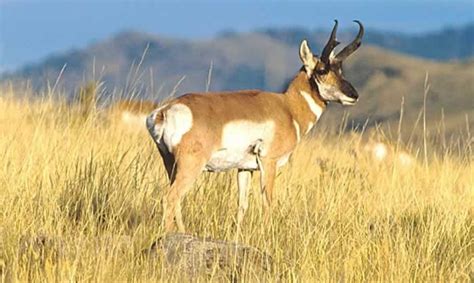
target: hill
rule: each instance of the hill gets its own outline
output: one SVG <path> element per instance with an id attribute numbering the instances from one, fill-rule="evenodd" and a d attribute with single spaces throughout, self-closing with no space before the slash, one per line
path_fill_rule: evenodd
<path id="1" fill-rule="evenodd" d="M 14 73 L 3 76 L 3 80 L 23 81 L 27 79 L 36 87 L 44 86 L 47 80 L 53 85 L 64 65 L 59 87 L 67 89 L 71 96 L 80 84 L 93 79 L 103 80 L 107 95 L 121 93 L 128 97 L 135 96 L 158 100 L 171 94 L 179 94 L 191 91 L 205 91 L 209 70 L 212 65 L 210 90 L 222 90 L 255 88 L 276 91 L 281 91 L 300 66 L 297 49 L 296 40 L 305 36 L 294 32 L 287 36 L 267 31 L 244 34 L 223 34 L 213 39 L 195 41 L 167 38 L 136 32 L 124 32 L 104 41 L 93 44 L 87 48 L 54 55 L 37 64 L 28 66 Z M 351 119 L 357 124 L 364 124 L 368 116 L 370 125 L 380 122 L 391 124 L 398 123 L 402 96 L 405 100 L 405 121 L 410 125 L 416 121 L 423 102 L 423 90 L 425 75 L 429 73 L 430 90 L 427 103 L 429 125 L 437 125 L 443 115 L 447 133 L 466 128 L 466 117 L 472 117 L 474 106 L 474 64 L 472 60 L 442 62 L 413 57 L 373 46 L 365 43 L 358 52 L 346 61 L 345 74 L 360 92 L 361 100 L 356 107 L 343 109 L 349 111 Z M 342 107 L 335 106 L 325 116 L 326 123 L 340 122 Z M 326 33 L 312 35 L 313 49 L 319 54 L 319 44 L 327 39 Z M 349 40 L 349 33 L 341 32 L 341 40 Z M 471 126 L 472 118 L 467 119 Z"/>

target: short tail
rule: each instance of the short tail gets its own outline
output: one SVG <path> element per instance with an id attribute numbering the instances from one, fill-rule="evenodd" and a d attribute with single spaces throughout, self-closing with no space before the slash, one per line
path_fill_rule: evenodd
<path id="1" fill-rule="evenodd" d="M 164 130 L 164 114 L 162 111 L 163 107 L 161 107 L 156 109 L 149 114 L 146 119 L 146 126 L 151 136 L 156 143 L 159 144 L 162 138 Z"/>

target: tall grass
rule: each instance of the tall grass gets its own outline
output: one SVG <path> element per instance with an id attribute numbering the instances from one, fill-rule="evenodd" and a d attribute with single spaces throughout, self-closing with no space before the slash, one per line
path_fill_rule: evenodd
<path id="1" fill-rule="evenodd" d="M 164 269 L 161 257 L 142 253 L 164 232 L 160 226 L 162 209 L 159 201 L 167 187 L 167 180 L 158 153 L 145 131 L 132 132 L 109 120 L 97 109 L 85 117 L 79 109 L 51 99 L 38 100 L 15 98 L 4 91 L 0 96 L 0 277 L 4 281 L 168 281 L 170 274 Z M 275 260 L 275 270 L 268 276 L 273 281 L 284 274 L 285 280 L 308 281 L 472 281 L 474 274 L 474 229 L 473 225 L 474 183 L 473 153 L 467 151 L 460 155 L 446 146 L 441 153 L 428 152 L 428 166 L 415 166 L 407 169 L 390 164 L 376 164 L 369 159 L 355 158 L 352 153 L 359 141 L 358 136 L 336 135 L 320 132 L 317 136 L 306 140 L 296 150 L 289 165 L 285 166 L 277 178 L 275 204 L 269 225 L 262 225 L 261 202 L 255 176 L 253 187 L 240 241 L 268 252 Z M 228 240 L 234 240 L 233 225 L 237 210 L 237 195 L 235 172 L 223 174 L 203 174 L 184 201 L 183 213 L 188 231 L 196 235 Z M 263 278 L 249 277 L 252 282 Z M 417 144 L 411 146 L 416 152 Z"/>

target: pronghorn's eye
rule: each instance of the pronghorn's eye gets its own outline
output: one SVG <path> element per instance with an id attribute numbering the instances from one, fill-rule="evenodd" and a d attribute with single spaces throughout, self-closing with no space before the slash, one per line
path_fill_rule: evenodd
<path id="1" fill-rule="evenodd" d="M 328 73 L 328 70 L 326 68 L 322 67 L 320 68 L 316 68 L 315 73 L 318 75 L 324 75 Z"/>

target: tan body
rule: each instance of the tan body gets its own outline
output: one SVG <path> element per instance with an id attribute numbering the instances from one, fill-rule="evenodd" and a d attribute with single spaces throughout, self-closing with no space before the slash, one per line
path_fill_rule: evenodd
<path id="1" fill-rule="evenodd" d="M 358 22 L 360 29 L 356 39 L 335 56 L 332 51 L 338 43 L 335 38 L 337 27 L 337 20 L 328 42 L 320 58 L 314 55 L 310 49 L 306 40 L 302 41 L 299 53 L 303 66 L 289 85 L 285 93 L 273 93 L 255 90 L 208 93 L 193 93 L 184 95 L 169 102 L 152 112 L 147 118 L 146 122 L 148 130 L 158 148 L 164 162 L 170 181 L 171 187 L 163 199 L 164 211 L 163 218 L 166 232 L 172 230 L 175 218 L 179 230 L 184 233 L 184 226 L 181 213 L 181 200 L 191 187 L 199 174 L 203 171 L 224 171 L 232 169 L 238 169 L 239 207 L 237 218 L 237 235 L 240 231 L 240 224 L 248 205 L 247 195 L 252 171 L 260 170 L 261 174 L 261 186 L 267 220 L 273 197 L 273 187 L 277 169 L 286 163 L 302 136 L 308 133 L 320 117 L 327 103 L 332 101 L 347 105 L 354 105 L 359 95 L 350 83 L 342 76 L 342 61 L 359 47 L 363 32 L 363 26 Z"/>

